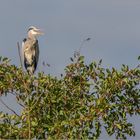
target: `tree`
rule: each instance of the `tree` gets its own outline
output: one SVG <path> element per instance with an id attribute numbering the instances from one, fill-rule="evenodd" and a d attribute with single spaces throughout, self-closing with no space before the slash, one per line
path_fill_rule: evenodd
<path id="1" fill-rule="evenodd" d="M 131 136 L 135 136 L 135 133 L 133 129 L 133 125 L 128 120 L 128 116 L 140 115 L 140 70 L 138 65 L 136 68 L 131 69 L 126 65 L 122 65 L 120 71 L 114 68 L 110 69 L 102 67 L 102 59 L 98 62 L 93 62 L 89 64 L 85 64 L 84 57 L 77 54 L 70 60 L 72 61 L 65 69 L 65 74 L 59 78 L 47 75 L 42 72 L 35 76 L 31 76 L 21 70 L 22 69 L 10 64 L 9 59 L 0 57 L 0 95 L 5 96 L 11 94 L 15 95 L 18 104 L 22 106 L 21 114 L 18 114 L 9 107 L 9 109 L 14 113 L 10 114 L 6 114 L 0 111 L 0 138 L 5 138 L 16 139 L 20 138 L 27 139 L 35 138 L 39 139 L 43 138 L 52 139 L 99 139 L 103 127 L 105 129 L 109 136 L 114 135 L 118 139 L 126 139 L 128 135 Z"/>

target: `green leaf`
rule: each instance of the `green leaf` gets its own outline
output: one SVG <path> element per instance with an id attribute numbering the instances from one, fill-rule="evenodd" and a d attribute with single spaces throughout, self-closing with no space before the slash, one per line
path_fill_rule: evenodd
<path id="1" fill-rule="evenodd" d="M 116 125 L 121 131 L 122 127 L 121 124 L 116 124 Z"/>
<path id="2" fill-rule="evenodd" d="M 78 61 L 83 62 L 84 60 L 84 56 L 80 56 L 78 60 Z"/>
<path id="3" fill-rule="evenodd" d="M 33 127 L 37 126 L 39 124 L 35 121 L 32 121 L 31 124 Z"/>

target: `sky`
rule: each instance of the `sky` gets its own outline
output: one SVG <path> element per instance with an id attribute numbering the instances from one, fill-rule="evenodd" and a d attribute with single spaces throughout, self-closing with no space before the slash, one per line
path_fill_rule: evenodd
<path id="1" fill-rule="evenodd" d="M 137 66 L 138 62 L 137 58 L 140 54 L 140 0 L 58 0 L 21 0 L 23 1 L 15 0 L 0 0 L 0 39 L 1 43 L 0 48 L 0 56 L 5 56 L 11 58 L 11 63 L 20 66 L 17 48 L 16 44 L 18 41 L 21 45 L 22 40 L 27 36 L 27 32 L 28 28 L 32 25 L 42 29 L 44 31 L 45 35 L 38 38 L 40 47 L 40 55 L 38 67 L 37 71 L 44 71 L 48 74 L 55 75 L 57 76 L 64 72 L 65 66 L 70 63 L 70 58 L 73 54 L 80 46 L 85 39 L 89 37 L 92 39 L 88 42 L 85 42 L 82 47 L 81 54 L 85 56 L 86 62 L 88 63 L 92 61 L 98 61 L 99 59 L 103 59 L 103 66 L 111 68 L 112 67 L 119 69 L 121 66 L 121 64 L 128 64 L 132 68 Z M 134 122 L 136 132 L 139 132 L 140 126 L 140 120 L 138 117 L 134 117 L 131 121 Z M 14 103 L 14 98 L 9 98 L 7 102 L 12 104 L 14 109 L 18 110 L 18 107 Z M 43 60 L 50 65 L 50 67 L 44 68 L 42 65 Z M 140 137 L 140 133 L 137 133 L 136 137 L 132 139 L 137 139 Z M 0 103 L 0 111 L 5 109 Z M 108 139 L 107 135 L 106 137 L 102 136 L 101 139 Z"/>

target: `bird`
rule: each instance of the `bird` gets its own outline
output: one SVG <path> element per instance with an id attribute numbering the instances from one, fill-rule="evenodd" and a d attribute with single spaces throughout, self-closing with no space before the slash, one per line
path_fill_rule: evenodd
<path id="1" fill-rule="evenodd" d="M 27 33 L 27 37 L 23 39 L 22 46 L 22 56 L 25 68 L 26 69 L 28 74 L 33 75 L 37 67 L 38 62 L 39 58 L 39 46 L 37 38 L 39 35 L 43 35 L 44 33 L 41 31 L 42 30 L 34 26 L 30 26 Z"/>

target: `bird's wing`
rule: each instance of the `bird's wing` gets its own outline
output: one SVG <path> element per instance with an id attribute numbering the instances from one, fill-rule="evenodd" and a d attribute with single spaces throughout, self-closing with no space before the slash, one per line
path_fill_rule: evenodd
<path id="1" fill-rule="evenodd" d="M 39 47 L 38 40 L 36 40 L 35 45 L 35 69 L 36 69 L 39 58 Z"/>

